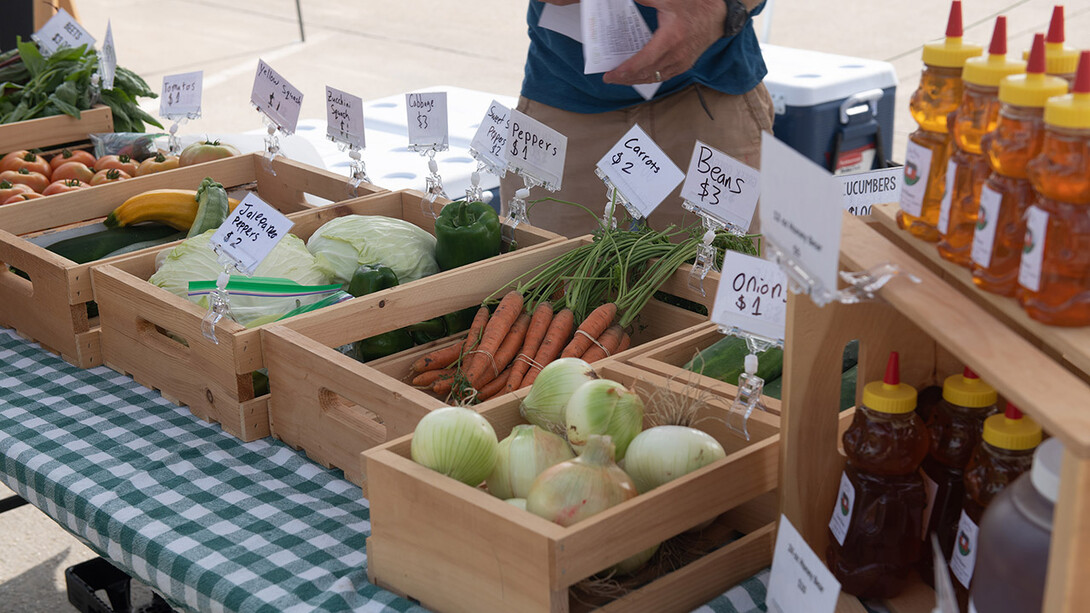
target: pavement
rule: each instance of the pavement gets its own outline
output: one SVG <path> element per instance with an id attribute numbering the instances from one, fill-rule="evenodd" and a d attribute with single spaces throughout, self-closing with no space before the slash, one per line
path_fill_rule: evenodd
<path id="1" fill-rule="evenodd" d="M 232 133 L 262 129 L 261 118 L 248 102 L 258 57 L 268 63 L 304 93 L 301 118 L 325 118 L 321 94 L 327 84 L 370 100 L 444 84 L 513 97 L 519 92 L 526 49 L 525 3 L 511 0 L 444 1 L 440 0 L 356 1 L 301 0 L 305 42 L 301 40 L 295 0 L 75 0 L 83 25 L 101 41 L 110 22 L 120 64 L 136 71 L 157 91 L 164 75 L 204 70 L 203 117 L 182 127 L 182 133 Z M 756 19 L 757 32 L 767 42 L 776 45 L 890 62 L 898 78 L 893 141 L 893 159 L 902 160 L 908 136 L 915 126 L 907 111 L 909 97 L 919 83 L 921 45 L 944 35 L 949 0 L 919 0 L 909 3 L 872 2 L 865 0 L 770 0 L 764 14 Z M 40 613 L 70 610 L 65 594 L 63 569 L 95 555 L 38 510 L 28 506 L 0 515 L 0 612 Z M 987 46 L 996 14 L 1008 15 L 1009 46 L 1013 54 L 1028 48 L 1035 32 L 1046 32 L 1054 3 L 1043 0 L 975 0 L 964 5 L 965 39 Z M 1082 0 L 1067 6 L 1067 40 L 1071 47 L 1090 50 L 1090 4 Z M 0 499 L 9 493 L 0 485 Z M 156 113 L 157 101 L 147 107 Z"/>

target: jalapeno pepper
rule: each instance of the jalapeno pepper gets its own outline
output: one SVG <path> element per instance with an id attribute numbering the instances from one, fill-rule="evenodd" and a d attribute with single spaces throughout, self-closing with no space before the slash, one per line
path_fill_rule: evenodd
<path id="1" fill-rule="evenodd" d="M 498 216 L 491 206 L 482 202 L 472 202 L 458 201 L 445 206 L 436 220 L 435 227 L 436 243 L 435 254 L 436 260 L 441 270 L 447 270 L 498 255 L 501 247 L 501 227 Z"/>

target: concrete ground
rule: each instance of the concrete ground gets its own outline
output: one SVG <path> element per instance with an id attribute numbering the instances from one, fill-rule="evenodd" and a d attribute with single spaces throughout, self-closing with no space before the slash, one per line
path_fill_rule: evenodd
<path id="1" fill-rule="evenodd" d="M 369 100 L 442 84 L 512 96 L 518 94 L 526 48 L 525 2 L 505 0 L 444 1 L 440 0 L 356 1 L 301 0 L 307 42 L 301 42 L 294 0 L 79 0 L 75 3 L 85 27 L 100 40 L 110 20 L 120 64 L 138 72 L 158 91 L 163 75 L 204 70 L 204 117 L 181 128 L 183 133 L 248 131 L 261 128 L 261 120 L 248 101 L 258 57 L 265 60 L 305 94 L 301 118 L 324 118 L 320 97 L 327 84 Z M 757 18 L 757 30 L 772 44 L 891 62 L 898 76 L 893 157 L 902 160 L 907 136 L 915 127 L 907 111 L 908 98 L 918 83 L 922 43 L 943 36 L 949 0 L 917 0 L 908 4 L 862 0 L 770 0 L 765 15 Z M 35 508 L 25 507 L 0 516 L 0 613 L 67 611 L 63 568 L 95 555 Z M 965 5 L 966 39 L 987 46 L 996 14 L 1007 14 L 1011 53 L 1029 48 L 1033 33 L 1046 31 L 1053 3 L 1045 0 L 975 0 Z M 1067 38 L 1072 47 L 1090 49 L 1090 4 L 1081 1 L 1067 6 Z M 0 485 L 0 499 L 9 493 Z"/>

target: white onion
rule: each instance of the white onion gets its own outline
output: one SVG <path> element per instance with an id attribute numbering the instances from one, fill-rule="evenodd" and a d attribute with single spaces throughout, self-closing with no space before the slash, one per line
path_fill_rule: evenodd
<path id="1" fill-rule="evenodd" d="M 505 502 L 526 511 L 526 500 L 523 498 L 512 498 L 505 500 Z"/>
<path id="2" fill-rule="evenodd" d="M 609 435 L 615 447 L 617 460 L 623 459 L 630 443 L 643 427 L 644 405 L 639 396 L 619 383 L 604 379 L 598 379 L 582 384 L 569 399 L 565 414 L 567 439 L 576 453 L 581 453 L 590 435 Z"/>
<path id="3" fill-rule="evenodd" d="M 520 404 L 520 413 L 530 423 L 559 434 L 563 434 L 565 427 L 565 409 L 569 399 L 576 389 L 584 383 L 598 378 L 590 364 L 578 358 L 561 358 L 551 362 L 542 369 L 533 383 L 529 393 Z"/>
<path id="4" fill-rule="evenodd" d="M 645 493 L 665 483 L 726 457 L 724 449 L 716 439 L 701 430 L 682 426 L 664 425 L 647 429 L 637 435 L 628 447 L 625 459 L 625 470 L 633 480 L 640 493 Z"/>
<path id="5" fill-rule="evenodd" d="M 637 492 L 630 478 L 613 462 L 613 446 L 608 436 L 590 436 L 581 456 L 558 464 L 542 472 L 533 483 L 526 499 L 527 510 L 559 525 L 568 526 L 634 497 Z"/>
<path id="6" fill-rule="evenodd" d="M 471 486 L 478 486 L 492 471 L 496 461 L 497 437 L 490 423 L 476 411 L 463 407 L 443 407 L 429 413 L 422 418 L 415 429 L 411 444 L 411 458 L 418 463 Z"/>
<path id="7" fill-rule="evenodd" d="M 525 498 L 535 478 L 544 470 L 560 462 L 573 458 L 574 454 L 566 441 L 561 437 L 537 426 L 522 424 L 514 427 L 509 436 L 499 443 L 497 450 L 497 460 L 493 470 L 487 479 L 488 489 L 493 495 L 503 499 L 514 498 Z"/>

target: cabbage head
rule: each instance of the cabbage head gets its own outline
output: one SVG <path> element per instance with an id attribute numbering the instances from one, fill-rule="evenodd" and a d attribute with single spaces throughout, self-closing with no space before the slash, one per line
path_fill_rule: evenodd
<path id="1" fill-rule="evenodd" d="M 370 215 L 345 215 L 331 220 L 314 232 L 307 243 L 307 248 L 314 256 L 318 267 L 335 281 L 347 285 L 358 266 L 382 264 L 392 269 L 402 284 L 433 274 L 440 271 L 435 259 L 435 237 L 414 224 L 390 217 Z"/>
<path id="2" fill-rule="evenodd" d="M 157 270 L 148 281 L 176 295 L 190 300 L 204 307 L 208 306 L 207 296 L 188 296 L 189 281 L 216 280 L 223 269 L 211 247 L 213 229 L 199 235 L 185 240 L 157 260 Z M 253 276 L 289 279 L 303 285 L 322 285 L 331 283 L 328 276 L 316 266 L 315 259 L 306 248 L 305 243 L 295 235 L 287 234 L 277 244 L 270 253 L 256 268 Z M 269 317 L 285 314 L 298 306 L 296 298 L 276 298 L 234 295 L 230 297 L 231 314 L 238 323 L 247 325 L 260 318 L 265 322 Z"/>

